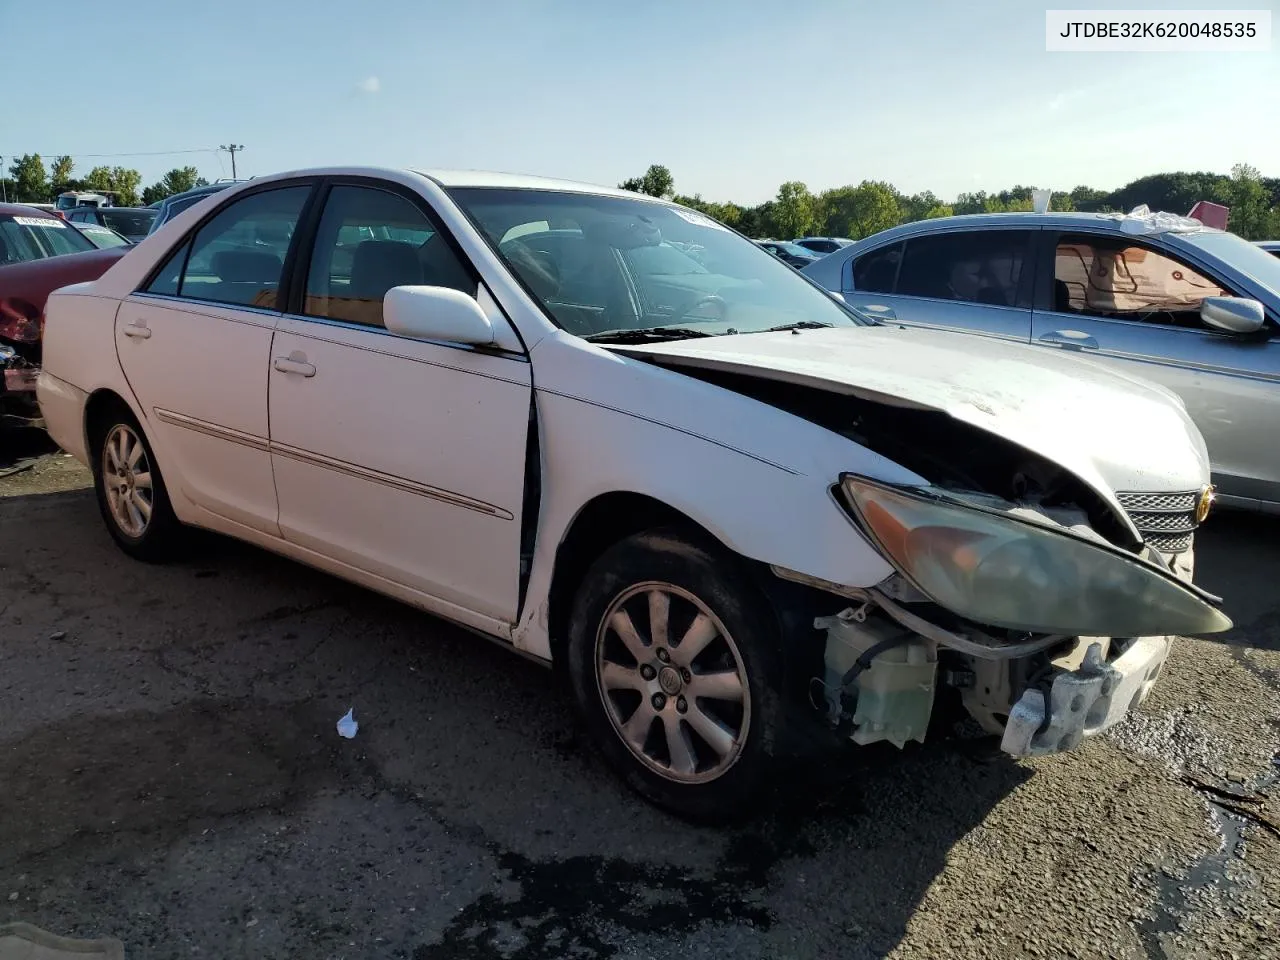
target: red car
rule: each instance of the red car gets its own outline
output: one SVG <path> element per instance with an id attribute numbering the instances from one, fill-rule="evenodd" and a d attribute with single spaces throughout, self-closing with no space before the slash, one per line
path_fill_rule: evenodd
<path id="1" fill-rule="evenodd" d="M 7 419 L 30 421 L 39 417 L 35 399 L 35 381 L 40 361 L 40 347 L 45 301 L 51 291 L 75 283 L 97 279 L 128 250 L 127 246 L 100 250 L 65 220 L 37 208 L 15 204 L 0 204 L 0 372 L 0 423 Z"/>

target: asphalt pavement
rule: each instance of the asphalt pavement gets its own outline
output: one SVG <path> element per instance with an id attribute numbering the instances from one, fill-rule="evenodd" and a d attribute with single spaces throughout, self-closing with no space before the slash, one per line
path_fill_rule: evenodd
<path id="1" fill-rule="evenodd" d="M 23 920 L 62 936 L 119 938 L 128 957 L 448 958 L 745 958 L 1280 957 L 1280 521 L 1220 513 L 1199 536 L 1198 581 L 1224 596 L 1237 628 L 1210 641 L 1182 640 L 1141 714 L 1073 754 L 1018 763 L 993 753 L 985 741 L 952 738 L 905 751 L 851 749 L 822 772 L 790 778 L 767 814 L 734 829 L 695 828 L 652 809 L 621 786 L 586 747 L 555 674 L 443 622 L 268 553 L 211 536 L 184 562 L 154 567 L 125 559 L 104 531 L 82 467 L 34 442 L 0 457 L 0 922 Z M 354 739 L 339 738 L 334 724 L 351 707 L 360 727 Z"/>

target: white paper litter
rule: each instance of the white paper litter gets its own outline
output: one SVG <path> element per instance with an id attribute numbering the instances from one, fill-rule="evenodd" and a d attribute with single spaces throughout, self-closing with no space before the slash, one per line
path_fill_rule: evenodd
<path id="1" fill-rule="evenodd" d="M 344 738 L 351 739 L 356 736 L 358 729 L 358 724 L 353 715 L 353 708 L 351 708 L 343 717 L 339 719 L 336 726 L 338 734 Z"/>

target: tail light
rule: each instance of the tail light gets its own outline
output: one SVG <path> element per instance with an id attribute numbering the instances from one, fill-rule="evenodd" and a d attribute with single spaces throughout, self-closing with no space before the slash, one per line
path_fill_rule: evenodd
<path id="1" fill-rule="evenodd" d="M 32 304 L 19 298 L 0 298 L 0 338 L 14 342 L 29 343 L 40 342 L 43 324 L 42 312 Z"/>

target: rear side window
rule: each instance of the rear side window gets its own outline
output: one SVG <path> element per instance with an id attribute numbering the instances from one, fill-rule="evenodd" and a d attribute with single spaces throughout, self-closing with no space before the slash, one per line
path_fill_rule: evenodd
<path id="1" fill-rule="evenodd" d="M 856 259 L 853 266 L 854 289 L 860 292 L 892 294 L 902 256 L 903 245 L 899 243 L 871 251 Z"/>
<path id="2" fill-rule="evenodd" d="M 277 310 L 277 295 L 289 246 L 311 186 L 295 186 L 257 193 L 234 201 L 223 208 L 194 235 L 178 287 L 177 295 L 184 298 Z M 169 271 L 167 266 L 156 279 L 160 280 Z"/>
<path id="3" fill-rule="evenodd" d="M 902 295 L 1011 307 L 1017 305 L 1019 287 L 1030 244 L 1031 233 L 1020 229 L 945 233 L 907 240 L 895 293 Z"/>

